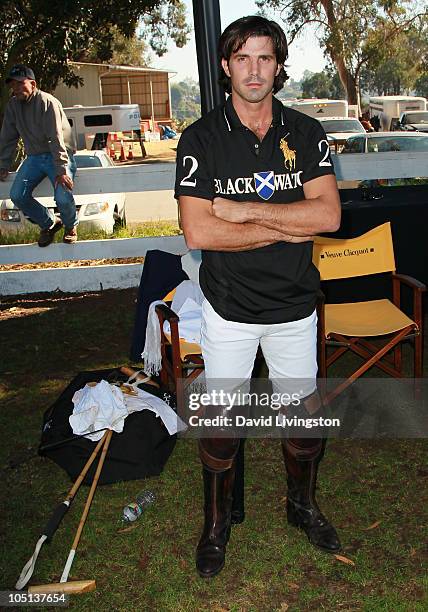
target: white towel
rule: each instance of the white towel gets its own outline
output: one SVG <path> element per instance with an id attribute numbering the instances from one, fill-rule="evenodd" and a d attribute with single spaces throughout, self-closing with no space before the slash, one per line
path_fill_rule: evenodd
<path id="1" fill-rule="evenodd" d="M 141 355 L 144 361 L 144 370 L 147 375 L 158 375 L 161 369 L 161 347 L 160 326 L 158 317 L 155 308 L 158 304 L 166 304 L 162 301 L 158 300 L 151 303 L 149 308 L 147 320 L 145 342 L 144 349 Z"/>
<path id="2" fill-rule="evenodd" d="M 88 438 L 94 441 L 100 440 L 105 432 L 100 430 L 98 433 L 91 434 L 89 433 L 100 429 L 110 429 L 118 433 L 123 432 L 124 420 L 128 414 L 128 410 L 125 404 L 124 395 L 119 388 L 111 385 L 106 380 L 102 380 L 94 386 L 87 385 L 82 389 L 75 392 L 72 399 L 74 406 L 72 415 L 68 419 L 74 433 L 79 435 L 88 433 Z"/>
<path id="3" fill-rule="evenodd" d="M 187 428 L 185 424 L 170 406 L 163 400 L 133 385 L 132 385 L 137 393 L 137 396 L 125 394 L 125 401 L 129 414 L 133 412 L 140 411 L 145 409 L 150 410 L 155 413 L 157 417 L 160 417 L 164 424 L 170 435 L 172 435 Z"/>
<path id="4" fill-rule="evenodd" d="M 119 387 L 109 384 L 105 379 L 93 386 L 87 385 L 74 393 L 72 400 L 74 405 L 73 414 L 68 418 L 74 433 L 79 435 L 86 434 L 86 438 L 96 441 L 100 440 L 104 434 L 104 430 L 94 434 L 90 433 L 102 429 L 110 429 L 118 433 L 123 431 L 125 418 L 131 413 L 147 409 L 152 411 L 162 420 L 170 435 L 186 429 L 186 425 L 165 401 L 137 387 L 135 383 L 130 385 L 137 395 L 124 394 Z"/>
<path id="5" fill-rule="evenodd" d="M 177 286 L 171 307 L 176 312 L 180 319 L 179 324 L 179 337 L 184 338 L 186 341 L 200 344 L 200 331 L 202 311 L 201 306 L 204 297 L 198 284 L 193 281 L 188 280 L 181 283 Z M 147 319 L 146 334 L 144 349 L 141 355 L 144 360 L 144 370 L 147 375 L 158 375 L 162 367 L 161 358 L 161 352 L 160 329 L 159 320 L 155 310 L 156 305 L 165 303 L 162 301 L 155 301 L 150 305 Z M 164 331 L 169 334 L 170 330 L 169 322 L 165 322 L 164 327 Z"/>

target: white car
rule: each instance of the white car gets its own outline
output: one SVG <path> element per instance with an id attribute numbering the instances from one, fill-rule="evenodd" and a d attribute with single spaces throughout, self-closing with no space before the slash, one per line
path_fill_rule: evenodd
<path id="1" fill-rule="evenodd" d="M 401 132 L 396 131 L 392 132 L 376 132 L 359 135 L 353 135 L 348 140 L 341 154 L 350 153 L 370 153 L 400 151 L 409 151 L 428 152 L 428 134 L 416 131 L 412 132 Z"/>
<path id="2" fill-rule="evenodd" d="M 125 201 L 125 193 L 117 193 L 76 195 L 75 199 L 80 229 L 102 230 L 111 235 L 115 224 L 126 226 Z M 2 199 L 0 206 L 0 231 L 5 233 L 25 229 L 32 221 L 17 208 L 10 199 Z M 75 153 L 76 168 L 89 168 L 110 167 L 114 165 L 109 156 L 103 151 L 89 151 L 83 150 Z M 39 202 L 58 214 L 55 201 L 53 197 L 41 197 L 37 198 Z"/>
<path id="3" fill-rule="evenodd" d="M 413 131 L 428 132 L 428 111 L 418 110 L 414 111 L 407 111 L 401 114 L 400 119 L 398 125 L 398 130 L 409 131 Z"/>
<path id="4" fill-rule="evenodd" d="M 322 118 L 318 118 L 326 133 L 329 144 L 333 147 L 336 152 L 339 152 L 343 146 L 352 135 L 360 133 L 364 134 L 366 131 L 361 123 L 358 119 L 351 117 L 324 117 Z"/>

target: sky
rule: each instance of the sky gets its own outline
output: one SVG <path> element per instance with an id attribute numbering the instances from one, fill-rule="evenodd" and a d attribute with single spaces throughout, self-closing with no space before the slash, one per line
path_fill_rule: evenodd
<path id="1" fill-rule="evenodd" d="M 295 80 L 300 80 L 305 69 L 315 72 L 322 71 L 326 64 L 323 54 L 318 45 L 315 29 L 309 29 L 296 41 L 289 48 L 289 53 L 287 73 Z M 188 77 L 198 80 L 198 76 L 195 41 L 192 31 L 189 41 L 185 47 L 178 49 L 172 42 L 167 52 L 161 59 L 154 55 L 151 67 L 168 69 L 177 73 L 170 82 L 179 82 Z M 222 30 L 233 21 L 240 17 L 257 13 L 257 8 L 253 0 L 220 0 L 220 9 Z M 192 0 L 184 0 L 187 10 L 188 23 L 193 27 L 193 17 Z M 278 21 L 281 26 L 281 21 L 278 16 Z"/>

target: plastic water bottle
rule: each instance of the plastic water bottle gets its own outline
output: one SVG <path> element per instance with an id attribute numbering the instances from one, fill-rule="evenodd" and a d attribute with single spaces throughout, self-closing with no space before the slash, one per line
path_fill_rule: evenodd
<path id="1" fill-rule="evenodd" d="M 136 497 L 136 501 L 130 503 L 124 507 L 122 515 L 122 522 L 133 522 L 137 520 L 141 515 L 147 506 L 151 505 L 155 500 L 155 496 L 153 492 L 147 490 L 141 493 Z"/>

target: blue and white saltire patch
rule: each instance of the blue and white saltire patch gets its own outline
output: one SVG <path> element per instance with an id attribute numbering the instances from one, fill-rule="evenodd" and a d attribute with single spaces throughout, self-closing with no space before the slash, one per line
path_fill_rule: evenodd
<path id="1" fill-rule="evenodd" d="M 255 185 L 256 191 L 261 198 L 268 201 L 275 191 L 274 180 L 274 171 L 267 171 L 263 172 L 254 173 Z"/>

